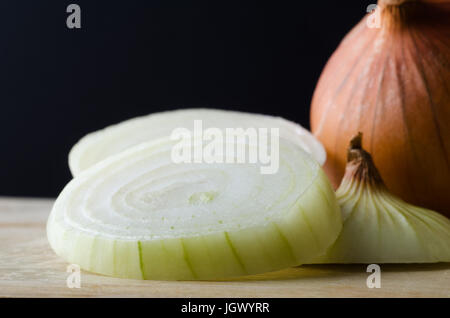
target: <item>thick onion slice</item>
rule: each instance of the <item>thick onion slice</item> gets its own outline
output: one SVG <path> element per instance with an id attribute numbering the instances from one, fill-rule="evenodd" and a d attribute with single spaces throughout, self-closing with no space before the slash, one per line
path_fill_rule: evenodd
<path id="1" fill-rule="evenodd" d="M 280 162 L 278 171 L 273 174 L 261 174 L 259 163 L 174 163 L 171 159 L 171 150 L 175 142 L 166 137 L 147 143 L 143 143 L 104 160 L 80 174 L 68 184 L 57 199 L 48 220 L 47 231 L 50 245 L 58 255 L 88 271 L 118 277 L 141 279 L 181 280 L 214 279 L 267 272 L 301 264 L 323 253 L 335 241 L 342 227 L 341 214 L 333 191 L 320 165 L 298 146 L 281 138 L 279 149 Z M 255 146 L 246 144 L 248 150 Z"/>
<path id="2" fill-rule="evenodd" d="M 320 142 L 307 130 L 295 123 L 278 117 L 234 111 L 229 111 L 214 109 L 183 109 L 156 113 L 128 120 L 89 134 L 82 138 L 72 149 L 69 155 L 69 164 L 71 171 L 74 176 L 98 162 L 108 157 L 140 143 L 149 141 L 163 137 L 169 136 L 174 129 L 182 127 L 192 131 L 194 127 L 194 120 L 202 120 L 203 128 L 206 129 L 212 127 L 221 129 L 230 128 L 280 128 L 280 136 L 293 142 L 301 147 L 309 153 L 322 165 L 326 159 L 326 153 Z"/>

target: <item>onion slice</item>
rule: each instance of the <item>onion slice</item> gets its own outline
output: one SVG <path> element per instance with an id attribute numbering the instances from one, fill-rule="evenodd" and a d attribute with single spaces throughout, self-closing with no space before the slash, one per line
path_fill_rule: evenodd
<path id="1" fill-rule="evenodd" d="M 326 159 L 326 154 L 322 145 L 309 131 L 297 124 L 282 118 L 259 114 L 253 114 L 244 112 L 194 108 L 195 109 L 185 109 L 155 113 L 146 116 L 134 118 L 89 134 L 82 138 L 72 149 L 69 155 L 69 165 L 73 176 L 77 175 L 82 171 L 102 160 L 138 144 L 164 137 L 169 136 L 175 128 L 186 128 L 192 131 L 194 126 L 194 120 L 202 120 L 203 128 L 206 129 L 212 127 L 221 129 L 230 128 L 279 128 L 281 137 L 289 140 L 300 146 L 322 165 Z"/>
<path id="2" fill-rule="evenodd" d="M 131 148 L 108 158 L 81 173 L 66 186 L 56 201 L 47 224 L 47 232 L 50 245 L 58 255 L 88 271 L 118 277 L 141 279 L 185 280 L 214 279 L 267 272 L 301 264 L 323 253 L 335 241 L 342 227 L 341 214 L 331 185 L 318 163 L 299 147 L 284 139 L 280 140 L 279 151 L 280 165 L 275 174 L 260 174 L 260 163 L 174 163 L 170 155 L 175 142 L 167 138 L 160 138 Z M 245 144 L 248 150 L 256 146 Z"/>

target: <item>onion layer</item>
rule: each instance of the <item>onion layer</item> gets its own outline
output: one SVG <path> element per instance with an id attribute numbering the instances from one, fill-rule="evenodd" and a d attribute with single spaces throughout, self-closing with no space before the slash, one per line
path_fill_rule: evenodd
<path id="1" fill-rule="evenodd" d="M 341 207 L 344 223 L 343 229 L 335 243 L 331 246 L 326 255 L 312 262 L 315 263 L 417 263 L 450 262 L 450 220 L 436 212 L 408 204 L 389 192 L 383 182 L 370 156 L 361 146 L 361 134 L 352 140 L 352 144 L 348 152 L 349 160 L 343 180 L 337 191 L 338 201 Z"/>
<path id="2" fill-rule="evenodd" d="M 106 159 L 81 173 L 68 184 L 57 199 L 47 224 L 48 239 L 55 252 L 69 262 L 79 264 L 82 269 L 101 274 L 125 278 L 179 280 L 213 279 L 266 272 L 301 264 L 323 253 L 337 238 L 342 226 L 341 216 L 333 190 L 320 166 L 298 146 L 281 139 L 279 148 L 280 164 L 276 174 L 260 174 L 260 164 L 194 163 L 173 163 L 170 152 L 175 142 L 165 138 L 138 145 Z"/>
<path id="3" fill-rule="evenodd" d="M 186 128 L 192 131 L 194 127 L 194 120 L 202 120 L 203 130 L 211 127 L 220 129 L 231 128 L 279 128 L 281 137 L 289 140 L 301 147 L 309 153 L 321 164 L 325 163 L 326 156 L 324 148 L 311 133 L 296 123 L 278 117 L 234 111 L 229 111 L 213 109 L 181 109 L 181 110 L 161 112 L 125 121 L 108 127 L 102 130 L 91 133 L 84 137 L 74 146 L 69 155 L 69 166 L 74 177 L 82 171 L 102 160 L 140 143 L 149 141 L 159 138 L 169 136 L 175 128 Z"/>

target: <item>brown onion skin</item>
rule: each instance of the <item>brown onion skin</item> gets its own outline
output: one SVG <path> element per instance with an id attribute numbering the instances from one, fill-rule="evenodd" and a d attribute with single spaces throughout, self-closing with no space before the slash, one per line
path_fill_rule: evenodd
<path id="1" fill-rule="evenodd" d="M 311 107 L 311 130 L 324 145 L 327 152 L 325 170 L 336 188 L 339 184 L 345 171 L 347 146 L 352 137 L 360 131 L 365 135 L 366 150 L 371 153 L 384 181 L 390 191 L 410 203 L 432 209 L 450 217 L 450 0 L 406 1 L 400 5 L 388 5 L 386 0 L 379 3 L 381 10 L 381 28 L 369 28 L 366 23 L 367 15 L 350 31 L 330 58 L 322 73 L 313 96 Z"/>

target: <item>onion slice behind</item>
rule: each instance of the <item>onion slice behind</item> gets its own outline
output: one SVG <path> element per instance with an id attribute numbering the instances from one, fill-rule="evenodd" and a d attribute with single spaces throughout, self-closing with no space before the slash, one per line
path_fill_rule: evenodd
<path id="1" fill-rule="evenodd" d="M 320 142 L 307 130 L 294 122 L 278 117 L 266 115 L 224 110 L 193 108 L 155 113 L 145 116 L 130 119 L 89 134 L 82 138 L 71 150 L 69 156 L 69 165 L 73 176 L 75 176 L 103 159 L 141 143 L 169 136 L 175 128 L 194 129 L 194 120 L 202 120 L 202 129 L 215 128 L 221 129 L 232 128 L 269 128 L 279 128 L 281 137 L 287 139 L 301 147 L 322 165 L 326 159 L 326 153 Z"/>

